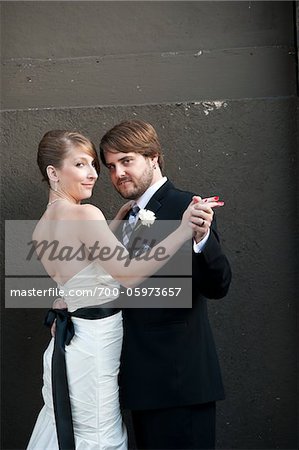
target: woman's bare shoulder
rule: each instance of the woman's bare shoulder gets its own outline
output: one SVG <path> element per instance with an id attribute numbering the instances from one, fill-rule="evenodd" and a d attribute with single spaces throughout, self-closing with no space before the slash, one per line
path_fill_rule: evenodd
<path id="1" fill-rule="evenodd" d="M 82 205 L 77 205 L 76 211 L 75 212 L 79 220 L 105 220 L 104 214 L 102 212 L 99 208 L 91 204 L 86 204 Z"/>

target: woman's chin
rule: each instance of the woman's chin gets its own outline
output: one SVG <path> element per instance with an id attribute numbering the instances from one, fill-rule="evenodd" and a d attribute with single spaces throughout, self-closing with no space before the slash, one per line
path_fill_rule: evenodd
<path id="1" fill-rule="evenodd" d="M 83 195 L 82 196 L 81 200 L 86 200 L 92 197 L 93 192 L 92 191 Z"/>

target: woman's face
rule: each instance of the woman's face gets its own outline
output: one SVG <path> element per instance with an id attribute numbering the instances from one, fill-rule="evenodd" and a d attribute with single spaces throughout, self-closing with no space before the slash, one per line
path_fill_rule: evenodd
<path id="1" fill-rule="evenodd" d="M 71 147 L 63 161 L 61 168 L 56 169 L 58 180 L 57 187 L 59 192 L 64 194 L 68 197 L 71 198 L 77 202 L 91 197 L 94 185 L 98 177 L 95 167 L 95 161 L 93 157 L 89 155 L 83 147 L 74 146 Z"/>

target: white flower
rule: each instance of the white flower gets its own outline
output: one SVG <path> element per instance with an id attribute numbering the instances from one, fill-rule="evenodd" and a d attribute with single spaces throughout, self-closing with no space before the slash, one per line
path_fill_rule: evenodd
<path id="1" fill-rule="evenodd" d="M 149 227 L 153 224 L 156 219 L 154 212 L 145 209 L 141 209 L 139 212 L 139 219 L 141 220 L 141 224 L 145 226 Z"/>

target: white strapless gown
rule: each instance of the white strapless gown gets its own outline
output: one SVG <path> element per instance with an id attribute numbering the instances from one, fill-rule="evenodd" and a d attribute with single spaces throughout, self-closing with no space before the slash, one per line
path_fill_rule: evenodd
<path id="1" fill-rule="evenodd" d="M 114 315 L 101 319 L 89 320 L 73 317 L 75 335 L 69 345 L 65 347 L 67 371 L 74 430 L 76 450 L 128 450 L 126 429 L 123 423 L 119 405 L 118 377 L 123 334 L 122 321 L 122 313 L 118 312 Z M 113 299 L 108 294 L 119 287 L 113 278 L 103 270 L 97 262 L 94 262 L 81 271 L 60 288 L 65 292 L 64 298 L 71 312 L 83 307 L 103 305 Z M 58 450 L 51 386 L 51 362 L 54 344 L 53 338 L 44 354 L 43 394 L 44 405 L 37 419 L 27 450 Z M 99 297 L 100 289 L 95 292 L 94 287 L 107 288 Z M 82 289 L 90 289 L 89 295 L 83 295 Z"/>

